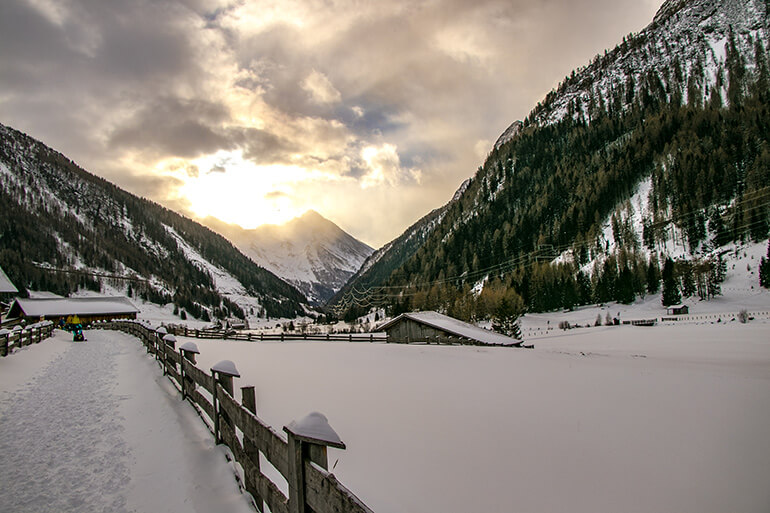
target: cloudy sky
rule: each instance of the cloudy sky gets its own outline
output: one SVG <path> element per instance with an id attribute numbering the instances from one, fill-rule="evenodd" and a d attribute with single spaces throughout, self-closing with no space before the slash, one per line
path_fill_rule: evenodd
<path id="1" fill-rule="evenodd" d="M 29 0 L 1 0 L 0 5 L 0 122 L 26 132 L 123 188 L 193 217 L 211 216 L 249 228 L 265 223 L 280 223 L 313 208 L 371 246 L 380 247 L 428 211 L 445 203 L 465 178 L 471 177 L 501 132 L 514 120 L 524 118 L 532 107 L 571 70 L 650 22 L 661 0 Z"/>

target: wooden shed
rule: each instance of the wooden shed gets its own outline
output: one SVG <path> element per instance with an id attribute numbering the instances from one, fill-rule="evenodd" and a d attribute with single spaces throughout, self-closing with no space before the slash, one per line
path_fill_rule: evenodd
<path id="1" fill-rule="evenodd" d="M 432 311 L 425 311 L 421 312 L 405 313 L 378 327 L 376 331 L 386 331 L 389 341 L 400 343 L 427 342 L 507 346 L 520 346 L 522 342 L 504 335 L 472 325 L 451 317 Z"/>
<path id="2" fill-rule="evenodd" d="M 684 315 L 689 314 L 689 309 L 687 305 L 674 305 L 667 307 L 667 315 Z"/>
<path id="3" fill-rule="evenodd" d="M 122 319 L 135 319 L 139 311 L 127 297 L 116 297 L 51 298 L 25 299 L 18 298 L 14 301 L 8 313 L 8 318 L 19 318 L 34 322 L 44 319 L 53 321 L 73 315 L 77 315 L 84 324 L 99 320 Z"/>

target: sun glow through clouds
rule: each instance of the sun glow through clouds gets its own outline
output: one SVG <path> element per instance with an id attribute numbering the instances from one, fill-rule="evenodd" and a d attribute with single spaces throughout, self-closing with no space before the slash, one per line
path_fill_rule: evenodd
<path id="1" fill-rule="evenodd" d="M 184 176 L 185 183 L 180 192 L 190 203 L 190 210 L 199 217 L 213 216 L 225 222 L 237 224 L 248 229 L 264 224 L 281 224 L 301 214 L 308 208 L 296 205 L 292 197 L 294 185 L 307 179 L 311 173 L 299 166 L 278 165 L 260 166 L 244 159 L 241 150 L 234 151 L 222 151 L 191 161 L 190 164 L 198 167 L 199 173 L 197 177 Z"/>

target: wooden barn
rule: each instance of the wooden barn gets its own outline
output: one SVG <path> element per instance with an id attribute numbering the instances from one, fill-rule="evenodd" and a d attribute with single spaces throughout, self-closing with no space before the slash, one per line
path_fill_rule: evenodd
<path id="1" fill-rule="evenodd" d="M 17 298 L 12 304 L 7 317 L 23 319 L 29 322 L 36 322 L 42 319 L 56 321 L 76 314 L 84 325 L 98 320 L 123 319 L 135 319 L 139 311 L 128 298 L 118 297 L 50 298 L 26 299 Z"/>
<path id="2" fill-rule="evenodd" d="M 687 305 L 672 305 L 667 308 L 667 315 L 685 315 L 689 314 L 689 309 Z"/>
<path id="3" fill-rule="evenodd" d="M 477 327 L 454 318 L 432 311 L 425 311 L 421 312 L 405 313 L 378 327 L 377 331 L 386 331 L 389 341 L 400 343 L 424 342 L 431 343 L 454 343 L 480 345 L 513 346 L 521 346 L 520 341 L 496 332 Z"/>

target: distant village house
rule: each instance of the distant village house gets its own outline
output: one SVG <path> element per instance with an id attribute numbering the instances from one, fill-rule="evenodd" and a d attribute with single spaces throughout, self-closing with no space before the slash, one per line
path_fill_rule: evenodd
<path id="1" fill-rule="evenodd" d="M 687 305 L 672 305 L 667 308 L 667 315 L 684 315 L 689 314 L 689 309 Z"/>
<path id="2" fill-rule="evenodd" d="M 405 313 L 378 327 L 376 331 L 386 331 L 389 341 L 400 343 L 454 343 L 476 345 L 521 346 L 521 341 L 512 338 L 499 333 L 477 327 L 454 318 L 432 311 Z"/>
<path id="3" fill-rule="evenodd" d="M 127 297 L 84 297 L 82 298 L 44 298 L 16 299 L 11 306 L 7 316 L 10 319 L 22 319 L 28 322 L 36 322 L 40 320 L 51 320 L 55 322 L 62 318 L 77 315 L 84 325 L 99 320 L 122 319 L 136 319 L 138 310 Z"/>

